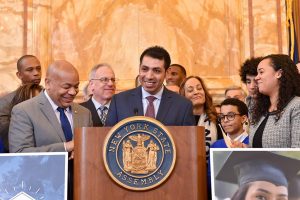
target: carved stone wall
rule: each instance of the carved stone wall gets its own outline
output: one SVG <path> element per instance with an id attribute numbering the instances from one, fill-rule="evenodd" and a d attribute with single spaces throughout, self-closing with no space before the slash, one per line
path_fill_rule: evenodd
<path id="1" fill-rule="evenodd" d="M 20 84 L 15 75 L 17 58 L 26 53 L 37 55 L 41 61 L 44 73 L 49 64 L 55 59 L 65 59 L 74 64 L 80 73 L 81 87 L 86 83 L 88 72 L 96 63 L 106 62 L 112 65 L 119 80 L 117 87 L 118 91 L 124 90 L 134 87 L 134 80 L 138 72 L 139 56 L 144 49 L 153 45 L 160 45 L 166 48 L 172 56 L 172 63 L 179 63 L 185 66 L 189 75 L 198 75 L 204 78 L 216 101 L 221 101 L 224 89 L 233 84 L 242 86 L 238 73 L 239 67 L 244 60 L 250 56 L 259 56 L 274 53 L 287 53 L 287 47 L 285 21 L 285 0 L 268 0 L 264 1 L 256 0 L 201 0 L 197 1 L 189 0 L 125 0 L 112 1 L 108 0 L 62 0 L 58 1 L 42 0 L 0 0 L 0 94 L 14 89 Z"/>

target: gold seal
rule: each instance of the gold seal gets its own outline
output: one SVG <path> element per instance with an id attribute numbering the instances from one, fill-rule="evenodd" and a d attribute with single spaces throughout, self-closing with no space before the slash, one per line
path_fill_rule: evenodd
<path id="1" fill-rule="evenodd" d="M 103 157 L 106 170 L 111 178 L 120 185 L 128 189 L 135 190 L 147 190 L 156 187 L 164 182 L 170 175 L 175 165 L 176 157 L 176 150 L 174 141 L 171 135 L 165 126 L 158 121 L 152 118 L 141 116 L 135 116 L 122 120 L 110 130 L 105 139 L 103 149 Z"/>

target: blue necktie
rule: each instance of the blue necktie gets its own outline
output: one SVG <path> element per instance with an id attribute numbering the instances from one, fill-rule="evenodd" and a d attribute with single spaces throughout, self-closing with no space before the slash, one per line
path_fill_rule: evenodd
<path id="1" fill-rule="evenodd" d="M 65 109 L 60 107 L 59 107 L 56 109 L 60 112 L 60 116 L 61 126 L 63 130 L 65 136 L 66 142 L 68 142 L 72 140 L 72 129 L 69 121 L 64 111 L 65 111 Z"/>

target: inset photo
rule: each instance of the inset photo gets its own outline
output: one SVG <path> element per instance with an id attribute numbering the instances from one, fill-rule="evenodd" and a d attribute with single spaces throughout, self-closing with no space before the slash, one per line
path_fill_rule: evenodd
<path id="1" fill-rule="evenodd" d="M 221 200 L 266 200 L 270 199 L 291 200 L 300 200 L 300 149 L 234 149 L 211 149 L 211 160 L 210 158 L 211 175 L 212 199 Z"/>

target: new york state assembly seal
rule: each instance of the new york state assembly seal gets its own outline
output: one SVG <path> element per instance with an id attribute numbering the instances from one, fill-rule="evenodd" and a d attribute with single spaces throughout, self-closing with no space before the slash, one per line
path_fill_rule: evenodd
<path id="1" fill-rule="evenodd" d="M 103 152 L 104 164 L 108 173 L 113 180 L 120 185 L 128 189 L 135 190 L 147 190 L 156 187 L 164 182 L 170 175 L 175 165 L 176 157 L 176 153 L 175 144 L 171 135 L 163 124 L 152 118 L 141 116 L 135 116 L 122 120 L 111 129 L 105 139 L 104 143 Z"/>

